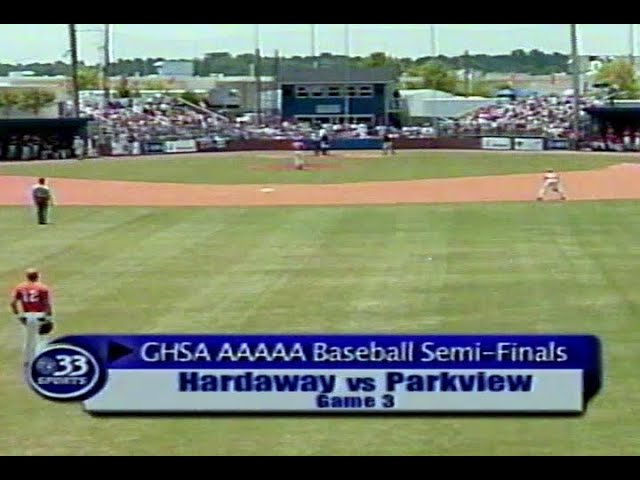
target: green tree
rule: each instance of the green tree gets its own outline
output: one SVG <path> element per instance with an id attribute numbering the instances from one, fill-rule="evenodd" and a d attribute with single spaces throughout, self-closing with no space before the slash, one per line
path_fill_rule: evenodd
<path id="1" fill-rule="evenodd" d="M 20 92 L 18 106 L 23 110 L 27 111 L 36 115 L 40 113 L 42 109 L 51 104 L 55 101 L 55 95 L 51 91 L 40 89 L 27 89 Z"/>
<path id="2" fill-rule="evenodd" d="M 495 94 L 495 88 L 490 81 L 485 81 L 479 80 L 481 81 L 476 81 L 472 83 L 471 88 L 469 92 L 469 96 L 477 96 L 486 98 L 491 97 Z"/>
<path id="3" fill-rule="evenodd" d="M 628 60 L 620 59 L 604 64 L 596 76 L 596 81 L 600 83 L 606 83 L 613 87 L 619 92 L 616 96 L 618 98 L 635 99 L 640 98 L 640 89 L 633 65 Z"/>
<path id="4" fill-rule="evenodd" d="M 385 67 L 393 69 L 399 77 L 402 70 L 402 66 L 400 62 L 396 58 L 388 56 L 383 52 L 373 52 L 367 57 L 361 58 L 357 57 L 358 58 L 357 65 L 367 68 L 378 68 Z"/>
<path id="5" fill-rule="evenodd" d="M 410 75 L 421 77 L 422 81 L 420 87 L 452 93 L 456 91 L 458 86 L 458 80 L 454 72 L 441 62 L 437 61 L 431 61 L 427 63 L 410 70 Z"/>
<path id="6" fill-rule="evenodd" d="M 192 91 L 185 91 L 179 95 L 180 98 L 190 103 L 194 104 L 199 105 L 202 100 L 203 100 L 203 96 Z"/>
<path id="7" fill-rule="evenodd" d="M 383 52 L 375 52 L 364 58 L 361 61 L 362 66 L 372 68 L 388 66 L 390 64 L 394 63 L 394 60 Z"/>
<path id="8" fill-rule="evenodd" d="M 20 102 L 20 96 L 15 90 L 7 89 L 2 89 L 0 92 L 0 109 L 8 116 L 12 110 L 19 106 Z"/>
<path id="9" fill-rule="evenodd" d="M 93 67 L 78 68 L 78 87 L 79 91 L 92 90 L 97 90 L 102 88 L 101 81 L 101 73 L 97 68 Z"/>
<path id="10" fill-rule="evenodd" d="M 171 89 L 173 85 L 171 81 L 167 79 L 159 78 L 152 78 L 138 81 L 138 87 L 142 90 L 148 90 L 167 91 Z"/>
<path id="11" fill-rule="evenodd" d="M 130 98 L 131 96 L 131 90 L 129 84 L 128 78 L 126 76 L 122 76 L 118 84 L 116 91 L 118 98 Z"/>

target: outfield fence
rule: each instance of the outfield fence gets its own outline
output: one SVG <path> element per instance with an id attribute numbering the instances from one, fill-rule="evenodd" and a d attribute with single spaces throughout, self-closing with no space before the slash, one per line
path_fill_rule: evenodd
<path id="1" fill-rule="evenodd" d="M 89 156 L 103 157 L 184 154 L 202 152 L 285 151 L 292 150 L 292 139 L 226 139 L 218 137 L 207 138 L 192 139 L 157 139 L 141 142 L 113 142 L 91 146 Z M 403 137 L 393 139 L 394 149 L 399 150 L 427 150 L 431 149 L 466 150 L 539 151 L 550 150 L 566 150 L 571 147 L 568 139 L 551 139 L 540 137 L 485 136 L 469 137 L 460 137 L 413 138 Z M 337 151 L 352 150 L 381 150 L 383 146 L 382 138 L 343 138 L 330 141 L 329 150 Z M 314 144 L 309 140 L 305 146 L 305 150 L 314 150 Z"/>

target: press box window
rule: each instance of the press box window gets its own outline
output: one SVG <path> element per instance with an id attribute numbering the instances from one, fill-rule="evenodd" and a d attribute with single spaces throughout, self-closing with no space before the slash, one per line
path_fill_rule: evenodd
<path id="1" fill-rule="evenodd" d="M 326 96 L 325 95 L 325 91 L 324 87 L 318 87 L 312 87 L 311 90 L 311 96 L 317 98 Z"/>
<path id="2" fill-rule="evenodd" d="M 329 86 L 328 89 L 328 97 L 341 97 L 341 90 L 339 86 Z"/>
<path id="3" fill-rule="evenodd" d="M 309 97 L 309 92 L 307 88 L 308 87 L 303 87 L 300 86 L 296 87 L 296 97 L 301 98 L 305 98 Z"/>
<path id="4" fill-rule="evenodd" d="M 369 97 L 373 96 L 373 87 L 370 85 L 363 85 L 358 87 L 358 96 L 363 97 Z"/>
<path id="5" fill-rule="evenodd" d="M 356 96 L 357 94 L 357 88 L 354 86 L 348 86 L 350 87 L 346 87 L 347 95 L 347 96 L 352 97 Z"/>

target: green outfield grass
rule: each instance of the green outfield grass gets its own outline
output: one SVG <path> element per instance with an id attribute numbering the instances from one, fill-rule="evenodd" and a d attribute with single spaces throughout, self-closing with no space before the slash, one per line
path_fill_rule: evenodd
<path id="1" fill-rule="evenodd" d="M 226 184 L 301 183 L 311 184 L 398 180 L 521 173 L 537 173 L 549 168 L 566 171 L 571 170 L 588 170 L 604 167 L 624 161 L 633 161 L 633 157 L 625 157 L 593 154 L 497 154 L 493 152 L 418 152 L 402 151 L 392 157 L 383 157 L 377 152 L 355 153 L 359 155 L 371 155 L 371 158 L 308 157 L 310 162 L 319 162 L 334 167 L 315 171 L 276 171 L 272 169 L 292 165 L 292 159 L 283 154 L 281 158 L 268 158 L 279 154 L 267 152 L 252 154 L 197 156 L 172 156 L 155 159 L 140 158 L 126 161 L 90 161 L 57 164 L 51 163 L 0 165 L 0 175 L 19 175 L 75 178 L 163 182 Z"/>
<path id="2" fill-rule="evenodd" d="M 417 333 L 478 332 L 585 332 L 601 335 L 605 349 L 605 387 L 584 418 L 527 419 L 507 418 L 313 418 L 95 419 L 83 413 L 80 405 L 61 405 L 42 401 L 22 384 L 19 372 L 23 332 L 8 314 L 0 326 L 0 454 L 109 455 L 321 454 L 520 455 L 611 455 L 640 453 L 640 380 L 636 369 L 640 362 L 640 308 L 639 269 L 640 204 L 635 202 L 327 208 L 235 209 L 63 208 L 55 210 L 55 225 L 37 228 L 28 209 L 1 208 L 0 282 L 8 292 L 27 266 L 38 266 L 55 289 L 59 333 L 279 332 L 413 332 Z M 124 164 L 121 177 L 136 177 L 140 163 Z M 531 168 L 549 164 L 549 158 L 534 161 L 522 158 Z M 111 166 L 101 163 L 94 176 L 106 176 Z M 484 161 L 479 157 L 461 157 L 457 164 Z M 80 165 L 78 171 L 88 175 L 90 168 Z M 506 166 L 501 158 L 493 173 Z"/>

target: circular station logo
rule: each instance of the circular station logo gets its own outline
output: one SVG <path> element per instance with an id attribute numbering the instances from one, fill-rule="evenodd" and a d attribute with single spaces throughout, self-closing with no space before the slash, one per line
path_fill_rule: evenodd
<path id="1" fill-rule="evenodd" d="M 41 351 L 31 364 L 29 375 L 29 381 L 32 388 L 41 396 L 50 400 L 81 400 L 87 397 L 98 387 L 98 383 L 103 377 L 99 363 L 92 354 L 81 348 L 71 345 L 53 344 Z"/>

